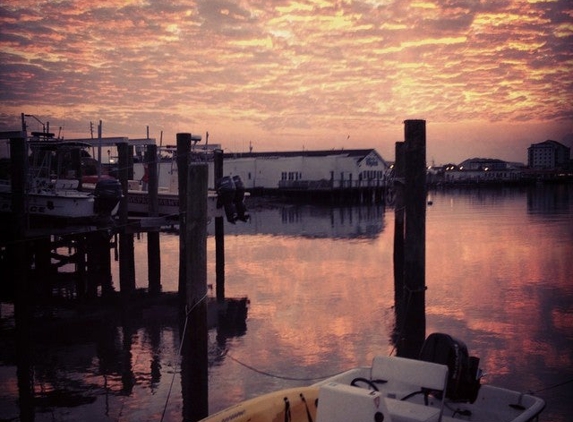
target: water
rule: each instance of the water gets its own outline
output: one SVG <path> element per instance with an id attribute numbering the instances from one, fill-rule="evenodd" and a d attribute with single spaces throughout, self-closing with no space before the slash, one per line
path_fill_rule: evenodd
<path id="1" fill-rule="evenodd" d="M 391 334 L 394 327 L 392 254 L 394 210 L 379 207 L 335 209 L 292 206 L 259 210 L 249 224 L 226 225 L 226 293 L 228 297 L 249 297 L 250 305 L 246 328 L 226 334 L 213 329 L 209 332 L 209 400 L 211 412 L 268 391 L 308 384 L 315 379 L 358 365 L 368 364 L 375 354 L 392 354 Z M 548 186 L 523 189 L 430 192 L 431 205 L 427 210 L 426 259 L 426 305 L 427 333 L 441 331 L 465 341 L 472 355 L 478 356 L 487 375 L 484 382 L 522 391 L 534 391 L 548 402 L 542 421 L 568 422 L 573 408 L 573 198 L 573 186 Z M 182 410 L 178 323 L 172 315 L 136 315 L 129 323 L 118 327 L 115 321 L 94 321 L 58 332 L 47 332 L 36 337 L 33 352 L 35 391 L 41 399 L 36 404 L 35 421 L 162 420 L 181 420 Z M 0 420 L 18 417 L 16 370 L 11 347 L 0 353 Z M 162 289 L 175 292 L 178 278 L 178 237 L 174 234 L 162 234 Z M 144 235 L 136 243 L 138 286 L 146 286 L 146 244 Z M 209 283 L 214 283 L 214 238 L 208 237 Z M 2 304 L 2 326 L 5 332 L 10 325 L 11 305 Z M 10 339 L 2 335 L 2 342 L 10 346 Z"/>

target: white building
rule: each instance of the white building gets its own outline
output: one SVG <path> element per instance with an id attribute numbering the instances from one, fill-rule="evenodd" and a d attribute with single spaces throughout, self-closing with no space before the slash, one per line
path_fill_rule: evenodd
<path id="1" fill-rule="evenodd" d="M 224 174 L 230 176 L 239 175 L 247 189 L 286 189 L 317 190 L 343 188 L 359 188 L 373 186 L 382 186 L 389 170 L 389 166 L 383 158 L 373 149 L 362 149 L 358 150 L 333 150 L 282 152 L 269 152 L 230 154 L 224 154 Z"/>

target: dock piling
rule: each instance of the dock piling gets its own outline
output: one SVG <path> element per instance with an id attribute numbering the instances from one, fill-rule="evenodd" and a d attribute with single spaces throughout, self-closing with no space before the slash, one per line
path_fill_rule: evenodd
<path id="1" fill-rule="evenodd" d="M 187 206 L 188 184 L 188 177 L 189 159 L 192 137 L 190 133 L 178 133 L 176 136 L 176 159 L 178 175 L 179 221 L 180 229 L 180 233 L 185 233 L 187 222 Z M 186 297 L 187 263 L 187 247 L 184 236 L 180 236 L 179 249 L 179 269 L 178 292 L 180 303 L 185 304 Z"/>
<path id="2" fill-rule="evenodd" d="M 216 298 L 219 303 L 224 302 L 225 298 L 225 258 L 224 235 L 224 220 L 222 216 L 215 217 L 215 231 L 216 253 Z M 219 182 L 222 178 L 224 173 L 223 166 L 223 151 L 219 149 L 214 151 L 214 185 L 216 189 Z"/>
<path id="3" fill-rule="evenodd" d="M 208 167 L 206 163 L 190 163 L 188 170 L 187 214 L 185 231 L 181 234 L 189 249 L 188 254 L 184 257 L 186 262 L 186 304 L 185 311 L 186 319 L 184 337 L 182 363 L 182 386 L 183 396 L 189 400 L 184 403 L 183 417 L 185 421 L 197 421 L 208 416 L 208 367 L 207 316 L 207 192 Z"/>
<path id="4" fill-rule="evenodd" d="M 403 319 L 404 311 L 404 237 L 405 233 L 404 204 L 404 187 L 405 147 L 404 142 L 396 142 L 395 147 L 394 182 L 393 188 L 395 193 L 394 206 L 395 221 L 394 226 L 393 261 L 394 269 L 395 303 L 396 322 L 395 327 L 396 335 L 400 336 L 404 323 Z"/>
<path id="5" fill-rule="evenodd" d="M 14 315 L 15 313 L 17 372 L 20 409 L 20 419 L 24 421 L 34 421 L 34 405 L 33 378 L 31 350 L 31 333 L 32 319 L 30 302 L 28 244 L 26 237 L 28 226 L 25 192 L 26 186 L 27 154 L 27 146 L 24 134 L 20 136 L 10 137 L 12 202 L 11 203 L 13 219 L 11 226 L 13 243 L 12 247 L 14 262 L 17 267 L 12 274 L 15 286 Z"/>
<path id="6" fill-rule="evenodd" d="M 426 208 L 426 120 L 405 120 L 405 190 L 404 194 L 405 216 L 404 267 L 405 306 L 404 325 L 404 347 L 402 357 L 418 358 L 425 337 L 426 322 L 425 317 L 425 242 Z"/>
<path id="7" fill-rule="evenodd" d="M 117 143 L 118 155 L 118 176 L 124 193 L 123 197 L 120 201 L 119 215 L 119 219 L 121 227 L 119 239 L 119 254 L 120 263 L 119 268 L 120 288 L 122 297 L 127 298 L 135 291 L 135 275 L 134 252 L 134 234 L 126 230 L 128 222 L 128 203 L 127 198 L 129 171 L 129 165 L 130 159 L 129 146 L 126 142 Z"/>
<path id="8" fill-rule="evenodd" d="M 160 240 L 159 229 L 148 230 L 147 237 L 148 271 L 148 290 L 150 295 L 158 295 L 161 291 L 161 269 L 160 246 Z M 151 144 L 147 146 L 145 157 L 145 161 L 148 171 L 149 217 L 156 217 L 159 215 L 158 196 L 158 173 L 157 150 L 157 145 Z"/>

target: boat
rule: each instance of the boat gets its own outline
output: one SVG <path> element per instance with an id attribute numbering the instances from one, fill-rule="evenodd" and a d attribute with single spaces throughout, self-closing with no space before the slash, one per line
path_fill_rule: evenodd
<path id="1" fill-rule="evenodd" d="M 110 180 L 101 181 L 96 184 L 92 192 L 81 191 L 80 180 L 76 177 L 77 173 L 73 163 L 73 156 L 80 157 L 80 151 L 89 145 L 52 139 L 32 139 L 27 142 L 31 152 L 25 189 L 25 208 L 30 217 L 76 221 L 83 220 L 96 220 L 110 217 L 116 214 L 122 194 L 120 185 Z M 0 185 L 0 213 L 12 213 L 12 188 L 10 180 L 1 180 Z"/>
<path id="2" fill-rule="evenodd" d="M 149 192 L 142 189 L 142 184 L 135 180 L 130 180 L 128 184 L 127 201 L 129 214 L 146 215 L 149 213 Z M 180 211 L 179 206 L 179 192 L 160 188 L 157 195 L 158 207 L 158 215 L 167 218 L 178 219 Z M 221 209 L 217 208 L 217 195 L 215 191 L 209 191 L 207 204 L 208 208 L 208 214 L 209 218 L 224 216 Z"/>
<path id="3" fill-rule="evenodd" d="M 352 369 L 308 386 L 281 390 L 250 399 L 204 418 L 201 422 L 267 422 L 276 421 L 309 422 L 447 422 L 463 421 L 486 422 L 524 422 L 537 420 L 545 406 L 545 401 L 533 395 L 481 383 L 482 373 L 478 367 L 480 359 L 468 355 L 465 344 L 447 334 L 433 333 L 425 340 L 419 360 L 394 356 L 376 356 L 371 365 Z"/>
<path id="4" fill-rule="evenodd" d="M 243 200 L 249 195 L 245 190 L 244 184 L 239 176 L 223 176 L 215 189 L 209 189 L 207 196 L 207 214 L 209 219 L 217 217 L 226 217 L 229 222 L 234 224 L 238 221 L 245 222 L 250 218 Z M 177 163 L 176 156 L 176 149 L 172 147 L 165 147 L 160 149 L 157 165 L 158 180 L 157 203 L 157 215 L 166 219 L 178 220 L 180 213 Z M 149 177 L 148 164 L 142 161 L 140 157 L 134 157 L 132 180 L 128 180 L 126 196 L 128 213 L 134 215 L 149 215 L 150 209 L 150 198 L 148 188 Z M 105 179 L 116 180 L 113 169 L 108 167 L 105 174 L 97 174 L 83 175 L 82 184 L 84 190 L 94 190 L 97 182 Z M 206 162 L 203 154 L 195 154 L 192 160 Z M 200 141 L 201 136 L 196 136 L 191 140 L 195 142 Z"/>
<path id="5" fill-rule="evenodd" d="M 245 191 L 241 179 L 237 176 L 224 176 L 217 190 L 209 190 L 207 198 L 207 218 L 226 217 L 229 222 L 234 224 L 239 220 L 245 222 L 250 218 L 243 200 L 249 195 Z M 150 199 L 149 194 L 144 184 L 137 180 L 128 180 L 127 201 L 128 213 L 136 215 L 149 215 Z M 157 194 L 158 210 L 158 216 L 178 220 L 180 212 L 179 205 L 179 194 L 177 184 L 169 187 L 160 187 Z M 85 176 L 83 180 L 83 189 L 95 191 L 96 184 L 106 180 L 117 180 L 109 176 Z"/>

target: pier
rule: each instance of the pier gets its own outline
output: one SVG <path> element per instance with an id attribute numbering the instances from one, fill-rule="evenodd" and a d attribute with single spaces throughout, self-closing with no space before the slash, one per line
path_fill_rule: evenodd
<path id="1" fill-rule="evenodd" d="M 117 213 L 100 212 L 95 218 L 80 222 L 36 216 L 32 218 L 27 199 L 28 155 L 25 132 L 0 133 L 11 141 L 11 200 L 9 217 L 1 228 L 0 258 L 3 272 L 2 299 L 14 302 L 19 362 L 18 368 L 23 420 L 33 420 L 33 415 L 26 416 L 26 409 L 32 408 L 34 379 L 25 376 L 30 370 L 32 359 L 27 353 L 39 326 L 38 322 L 48 314 L 57 318 L 50 318 L 49 324 L 63 329 L 72 319 L 74 324 L 90 326 L 97 320 L 116 321 L 124 331 L 124 348 L 128 355 L 132 346 L 128 338 L 136 325 L 134 318 L 152 318 L 159 315 L 178 320 L 181 331 L 181 380 L 183 396 L 191 399 L 183 405 L 184 420 L 196 421 L 208 415 L 207 360 L 208 330 L 215 325 L 228 334 L 244 330 L 248 307 L 248 298 L 226 298 L 224 284 L 224 218 L 235 224 L 237 217 L 231 219 L 223 206 L 217 206 L 218 214 L 210 214 L 208 202 L 213 199 L 208 190 L 209 171 L 205 161 L 192 159 L 193 135 L 184 133 L 177 136 L 178 202 L 178 215 L 159 215 L 156 167 L 157 151 L 152 139 L 136 140 L 137 146 L 144 148 L 144 159 L 148 169 L 147 179 L 148 215 L 134 215 L 129 212 L 128 197 L 125 193 L 118 198 Z M 163 293 L 160 278 L 161 271 L 159 231 L 176 223 L 179 227 L 179 276 L 177 293 Z M 113 191 L 118 183 L 122 192 L 129 193 L 134 145 L 126 138 L 111 138 L 99 145 L 115 145 L 118 152 L 117 166 L 112 170 L 117 181 L 103 187 Z M 214 218 L 217 244 L 217 276 L 216 297 L 209 297 L 207 287 L 206 227 L 209 217 Z M 136 290 L 135 276 L 134 238 L 145 232 L 147 238 L 148 286 Z M 404 272 L 407 289 L 419 293 L 422 254 L 414 256 L 405 255 L 405 268 L 414 268 L 413 273 Z M 215 187 L 221 187 L 223 154 L 216 154 L 217 167 L 213 180 Z M 129 392 L 133 386 L 131 362 L 126 362 L 124 388 Z M 119 262 L 119 280 L 115 284 L 111 274 L 112 257 Z M 405 242 L 416 249 L 421 239 L 412 237 L 407 224 Z M 81 180 L 81 165 L 74 168 L 75 176 Z M 416 347 L 418 340 L 403 340 L 410 347 Z M 410 227 L 420 216 L 406 217 Z M 71 272 L 59 271 L 70 266 L 75 269 Z M 78 144 L 87 144 L 87 140 L 74 140 Z"/>

